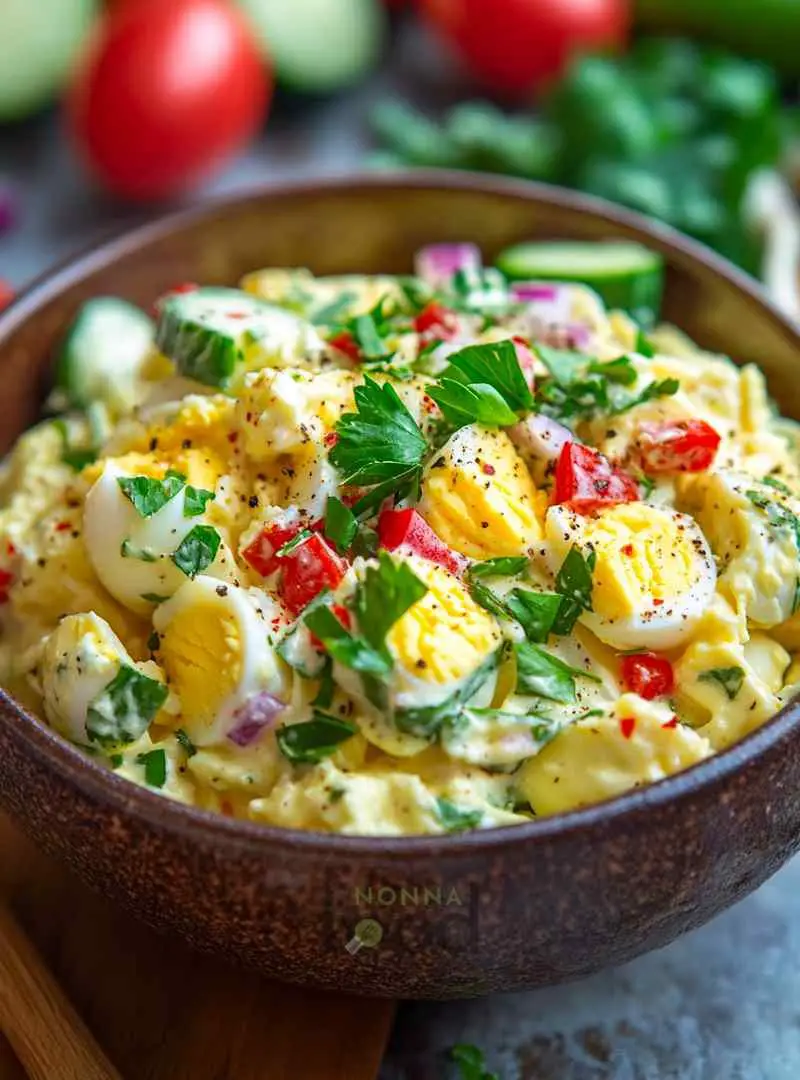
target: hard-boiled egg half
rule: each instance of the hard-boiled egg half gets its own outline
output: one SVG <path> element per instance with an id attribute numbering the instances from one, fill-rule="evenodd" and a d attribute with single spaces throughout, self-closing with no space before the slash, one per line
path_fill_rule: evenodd
<path id="1" fill-rule="evenodd" d="M 290 687 L 290 671 L 276 655 L 273 645 L 286 626 L 286 618 L 279 605 L 260 589 L 247 589 L 224 583 L 217 578 L 201 575 L 192 580 L 186 580 L 171 599 L 156 610 L 153 621 L 159 639 L 156 652 L 180 704 L 181 725 L 197 746 L 208 746 L 231 736 L 237 741 L 237 726 L 249 722 L 242 709 L 261 693 L 286 703 Z M 273 712 L 278 708 L 273 700 L 267 703 Z"/>
<path id="2" fill-rule="evenodd" d="M 672 509 L 635 502 L 616 505 L 587 517 L 558 504 L 548 509 L 545 530 L 552 570 L 557 571 L 574 546 L 587 558 L 592 550 L 596 561 L 592 575 L 591 610 L 584 611 L 580 619 L 604 642 L 620 649 L 638 648 L 671 649 L 690 637 L 715 592 L 716 576 L 715 562 L 703 533 L 693 519 Z"/>
<path id="3" fill-rule="evenodd" d="M 205 513 L 214 493 L 188 484 L 176 474 L 159 469 L 156 476 L 127 474 L 110 461 L 86 497 L 84 519 L 84 534 L 87 552 L 100 581 L 117 600 L 134 612 L 146 614 L 181 587 L 191 577 L 201 572 L 227 579 L 234 577 L 235 566 L 229 551 L 218 530 L 206 522 Z"/>
<path id="4" fill-rule="evenodd" d="M 546 496 L 537 490 L 526 466 L 507 434 L 500 430 L 492 430 L 476 425 L 467 425 L 455 433 L 427 467 L 423 480 L 420 512 L 441 539 L 460 553 L 475 559 L 524 554 L 541 536 L 541 521 L 546 505 Z"/>
<path id="5" fill-rule="evenodd" d="M 791 616 L 797 605 L 796 598 L 800 591 L 800 573 L 798 543 L 800 532 L 800 501 L 779 487 L 775 487 L 742 473 L 721 470 L 698 478 L 687 491 L 687 500 L 721 564 L 719 587 L 724 596 L 754 624 L 767 628 L 780 624 Z"/>
<path id="6" fill-rule="evenodd" d="M 97 741 L 111 745 L 134 741 L 147 727 L 167 697 L 167 690 L 159 670 L 154 663 L 136 664 L 108 623 L 94 613 L 67 615 L 46 641 L 41 664 L 45 710 L 52 726 L 72 741 L 84 745 Z M 89 713 L 93 708 L 97 714 L 93 731 Z M 120 683 L 120 672 L 128 672 L 121 677 L 125 684 L 114 690 L 115 680 Z M 109 737 L 98 740 L 105 732 Z"/>

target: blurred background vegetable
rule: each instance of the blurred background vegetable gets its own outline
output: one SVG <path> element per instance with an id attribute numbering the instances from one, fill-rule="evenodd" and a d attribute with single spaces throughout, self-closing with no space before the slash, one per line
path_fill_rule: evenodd
<path id="1" fill-rule="evenodd" d="M 91 44 L 74 75 L 69 91 L 68 116 L 71 135 L 86 165 L 111 191 L 133 199 L 165 198 L 186 190 L 239 150 L 251 138 L 264 119 L 269 95 L 266 69 L 243 15 L 224 0 L 134 0 L 117 6 L 98 27 Z"/>
<path id="2" fill-rule="evenodd" d="M 23 119 L 50 101 L 61 88 L 74 61 L 90 30 L 99 9 L 98 0 L 0 0 L 0 122 Z"/>

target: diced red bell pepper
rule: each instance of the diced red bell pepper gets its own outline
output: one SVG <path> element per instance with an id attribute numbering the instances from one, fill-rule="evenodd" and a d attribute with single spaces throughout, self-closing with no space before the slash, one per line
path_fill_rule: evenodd
<path id="1" fill-rule="evenodd" d="M 360 363 L 361 359 L 361 352 L 358 343 L 349 331 L 343 331 L 328 340 L 328 344 L 338 351 L 344 354 L 354 363 Z"/>
<path id="2" fill-rule="evenodd" d="M 302 525 L 282 526 L 266 526 L 257 537 L 242 551 L 242 557 L 255 571 L 263 577 L 268 577 L 278 569 L 282 562 L 276 555 L 277 551 L 296 536 L 303 529 Z"/>
<path id="3" fill-rule="evenodd" d="M 625 472 L 611 464 L 603 455 L 593 448 L 574 442 L 568 442 L 563 446 L 556 465 L 553 504 L 565 504 L 578 513 L 589 513 L 615 504 L 640 500 L 639 488 L 635 480 Z"/>
<path id="4" fill-rule="evenodd" d="M 380 546 L 390 551 L 402 549 L 407 553 L 415 554 L 439 565 L 456 575 L 461 574 L 468 563 L 465 557 L 449 548 L 436 534 L 420 514 L 413 507 L 404 509 L 386 509 L 381 512 L 378 521 L 378 536 Z"/>
<path id="5" fill-rule="evenodd" d="M 347 571 L 348 563 L 333 550 L 321 535 L 315 533 L 290 553 L 279 560 L 282 570 L 278 591 L 285 606 L 292 614 L 297 615 L 321 592 L 327 589 L 336 589 Z"/>
<path id="6" fill-rule="evenodd" d="M 713 427 L 703 420 L 688 419 L 656 424 L 642 425 L 636 443 L 645 473 L 705 472 L 712 465 L 721 441 L 720 435 Z"/>
<path id="7" fill-rule="evenodd" d="M 457 314 L 437 301 L 430 301 L 416 316 L 413 323 L 415 331 L 428 341 L 449 341 L 456 337 L 459 331 L 459 323 Z"/>
<path id="8" fill-rule="evenodd" d="M 14 580 L 14 575 L 8 571 L 0 568 L 0 604 L 6 603 L 9 599 L 9 595 L 8 591 Z"/>
<path id="9" fill-rule="evenodd" d="M 648 700 L 669 694 L 674 689 L 674 675 L 672 666 L 669 660 L 651 653 L 643 653 L 623 656 L 620 664 L 622 682 L 625 690 L 635 693 Z"/>
<path id="10" fill-rule="evenodd" d="M 350 630 L 352 626 L 352 619 L 349 611 L 342 604 L 332 604 L 330 609 L 345 629 Z M 317 636 L 310 632 L 310 638 L 312 646 L 319 651 L 324 651 L 324 645 Z"/>

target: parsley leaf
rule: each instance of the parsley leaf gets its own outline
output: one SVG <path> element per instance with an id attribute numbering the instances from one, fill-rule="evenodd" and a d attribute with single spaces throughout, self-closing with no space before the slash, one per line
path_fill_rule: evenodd
<path id="1" fill-rule="evenodd" d="M 216 497 L 214 492 L 187 485 L 185 490 L 184 499 L 184 517 L 188 518 L 201 515 L 205 512 L 206 506 L 209 501 L 213 501 Z"/>
<path id="2" fill-rule="evenodd" d="M 492 385 L 480 383 L 466 385 L 457 381 L 443 376 L 438 385 L 434 384 L 428 386 L 427 393 L 441 409 L 444 416 L 450 423 L 460 427 L 475 422 L 492 427 L 510 426 L 516 423 L 519 419 L 516 413 L 511 410 L 499 392 Z"/>
<path id="3" fill-rule="evenodd" d="M 214 562 L 221 543 L 221 537 L 212 526 L 196 525 L 184 538 L 172 557 L 173 562 L 187 577 L 194 578 Z"/>
<path id="4" fill-rule="evenodd" d="M 515 576 L 520 574 L 527 568 L 529 560 L 526 556 L 517 556 L 515 557 L 498 557 L 474 563 L 469 567 L 468 576 L 472 579 L 477 579 L 496 576 Z"/>
<path id="5" fill-rule="evenodd" d="M 534 347 L 536 354 L 541 360 L 556 383 L 565 388 L 570 386 L 581 378 L 584 373 L 591 358 L 584 354 L 572 351 L 554 349 L 537 343 Z"/>
<path id="6" fill-rule="evenodd" d="M 367 566 L 364 577 L 356 591 L 354 606 L 361 634 L 376 649 L 385 648 L 385 640 L 389 631 L 408 609 L 425 596 L 428 590 L 426 585 L 415 575 L 407 563 L 393 560 L 385 551 L 378 552 L 378 566 Z"/>
<path id="7" fill-rule="evenodd" d="M 311 703 L 313 707 L 320 709 L 327 709 L 332 705 L 335 692 L 335 684 L 332 671 L 333 667 L 332 661 L 329 656 L 325 661 L 323 668 L 319 675 L 319 688 L 315 697 Z"/>
<path id="8" fill-rule="evenodd" d="M 557 702 L 568 703 L 576 700 L 575 676 L 581 676 L 599 683 L 598 678 L 582 669 L 572 667 L 536 645 L 525 642 L 514 645 L 517 664 L 517 691 L 523 693 L 531 693 Z"/>
<path id="9" fill-rule="evenodd" d="M 457 1044 L 450 1050 L 450 1056 L 453 1062 L 459 1066 L 460 1080 L 499 1080 L 497 1074 L 487 1072 L 484 1056 L 481 1050 L 472 1044 Z"/>
<path id="10" fill-rule="evenodd" d="M 281 558 L 285 557 L 289 555 L 302 545 L 314 535 L 312 531 L 306 528 L 302 530 L 278 548 L 274 553 L 274 557 Z"/>
<path id="11" fill-rule="evenodd" d="M 592 576 L 596 563 L 596 552 L 590 549 L 585 556 L 578 547 L 573 545 L 570 549 L 557 573 L 555 583 L 557 592 L 562 595 L 562 602 L 552 624 L 552 632 L 558 635 L 570 634 L 582 611 L 592 611 Z"/>
<path id="12" fill-rule="evenodd" d="M 627 386 L 635 383 L 637 379 L 637 373 L 629 357 L 623 356 L 611 361 L 603 362 L 591 361 L 588 367 L 589 372 L 605 376 L 609 381 Z"/>
<path id="13" fill-rule="evenodd" d="M 356 726 L 334 715 L 315 710 L 311 720 L 290 725 L 283 725 L 276 730 L 276 739 L 280 750 L 287 759 L 294 763 L 316 763 L 335 752 L 338 746 L 356 734 L 358 730 Z"/>
<path id="14" fill-rule="evenodd" d="M 186 483 L 185 477 L 169 469 L 162 481 L 145 476 L 125 477 L 118 477 L 117 482 L 120 488 L 141 517 L 147 518 L 158 512 L 182 490 Z"/>
<path id="15" fill-rule="evenodd" d="M 324 523 L 324 534 L 335 546 L 341 553 L 351 547 L 358 530 L 358 521 L 350 509 L 338 498 L 331 496 L 327 500 Z"/>
<path id="16" fill-rule="evenodd" d="M 416 422 L 390 383 L 379 384 L 366 375 L 363 386 L 356 387 L 354 394 L 357 412 L 343 414 L 335 427 L 339 438 L 329 454 L 332 464 L 342 473 L 342 483 L 369 486 L 377 484 L 388 487 L 387 495 L 418 480 L 427 444 Z"/>
<path id="17" fill-rule="evenodd" d="M 472 345 L 450 355 L 448 368 L 443 372 L 442 379 L 455 381 L 468 385 L 493 388 L 509 408 L 515 412 L 529 410 L 533 407 L 534 399 L 519 362 L 513 341 L 501 341 Z"/>
<path id="18" fill-rule="evenodd" d="M 139 754 L 136 759 L 137 763 L 143 765 L 145 782 L 149 787 L 162 788 L 167 780 L 167 761 L 166 752 L 162 747 L 148 752 Z"/>
<path id="19" fill-rule="evenodd" d="M 129 665 L 122 664 L 114 678 L 88 706 L 86 729 L 90 741 L 110 746 L 131 743 L 141 736 L 167 699 L 168 690 L 165 685 L 143 674 Z"/>
<path id="20" fill-rule="evenodd" d="M 745 676 L 744 670 L 736 665 L 731 667 L 711 669 L 701 674 L 698 680 L 708 682 L 715 682 L 721 686 L 729 700 L 734 700 L 741 689 Z"/>
<path id="21" fill-rule="evenodd" d="M 446 798 L 440 797 L 436 801 L 437 815 L 441 824 L 447 832 L 459 832 L 472 829 L 479 825 L 483 817 L 483 811 L 479 809 L 469 809 L 459 807 Z"/>
<path id="22" fill-rule="evenodd" d="M 508 611 L 522 627 L 529 641 L 543 644 L 551 633 L 565 598 L 556 593 L 535 592 L 527 589 L 515 588 L 505 598 L 505 605 Z"/>
<path id="23" fill-rule="evenodd" d="M 321 642 L 331 657 L 342 665 L 360 673 L 379 676 L 387 675 L 392 669 L 393 664 L 390 656 L 385 648 L 375 648 L 361 636 L 354 635 L 344 627 L 329 607 L 323 605 L 315 608 L 304 616 L 304 623 L 308 628 Z"/>
<path id="24" fill-rule="evenodd" d="M 771 487 L 783 494 L 790 496 L 793 494 L 790 488 L 784 483 L 775 477 L 767 475 L 767 476 L 762 477 L 761 482 L 766 485 Z"/>
<path id="25" fill-rule="evenodd" d="M 777 529 L 788 529 L 794 537 L 798 552 L 800 552 L 800 519 L 787 507 L 780 503 L 773 500 L 754 490 L 748 490 L 744 493 L 753 505 L 764 512 L 770 525 Z"/>
<path id="26" fill-rule="evenodd" d="M 494 591 L 479 581 L 469 580 L 468 586 L 471 597 L 476 603 L 490 613 L 500 618 L 509 618 L 509 613 L 504 603 Z"/>
<path id="27" fill-rule="evenodd" d="M 505 653 L 505 647 L 501 646 L 482 662 L 450 697 L 436 705 L 395 710 L 393 719 L 398 730 L 424 738 L 433 738 L 440 730 L 444 724 L 455 721 L 461 712 L 463 705 L 469 702 L 498 666 Z"/>
<path id="28" fill-rule="evenodd" d="M 665 379 L 648 383 L 637 395 L 621 397 L 614 402 L 610 411 L 610 415 L 619 415 L 637 406 L 660 397 L 671 396 L 679 391 L 680 384 L 679 380 L 674 378 L 665 378 Z"/>
<path id="29" fill-rule="evenodd" d="M 342 316 L 346 314 L 357 298 L 357 294 L 353 291 L 345 290 L 337 295 L 334 299 L 311 314 L 311 320 L 315 325 L 328 326 L 334 326 L 342 322 Z"/>
<path id="30" fill-rule="evenodd" d="M 640 328 L 637 332 L 635 347 L 635 352 L 642 356 L 649 358 L 653 358 L 656 353 L 655 346 Z"/>
<path id="31" fill-rule="evenodd" d="M 120 553 L 123 558 L 132 558 L 149 563 L 153 563 L 157 561 L 157 556 L 150 550 L 146 548 L 141 548 L 132 543 L 129 539 L 123 539 L 120 548 Z"/>

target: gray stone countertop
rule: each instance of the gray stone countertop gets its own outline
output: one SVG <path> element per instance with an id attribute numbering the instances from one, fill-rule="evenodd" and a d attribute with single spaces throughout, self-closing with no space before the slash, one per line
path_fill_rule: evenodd
<path id="1" fill-rule="evenodd" d="M 489 1066 L 507 1080 L 796 1080 L 800 1075 L 800 917 L 800 862 L 795 861 L 748 899 L 707 926 L 660 951 L 576 985 L 469 1002 L 409 1004 L 402 1006 L 381 1080 L 432 1080 L 453 1075 L 445 1063 L 447 1049 L 456 1042 L 476 1043 L 485 1050 Z M 133 226 L 154 213 L 119 205 L 93 191 L 79 172 L 61 136 L 58 116 L 51 114 L 15 129 L 0 130 L 0 175 L 18 187 L 21 202 L 19 226 L 0 237 L 0 276 L 19 286 L 74 251 L 110 231 Z M 282 110 L 250 152 L 198 197 L 232 191 L 264 180 L 336 174 L 358 163 L 367 144 L 364 120 L 371 102 L 387 90 L 399 87 L 419 100 L 448 101 L 458 93 L 452 82 L 442 77 L 437 87 L 428 79 L 423 96 L 416 74 L 421 66 L 417 44 L 405 41 L 394 61 L 364 89 L 330 102 Z"/>

